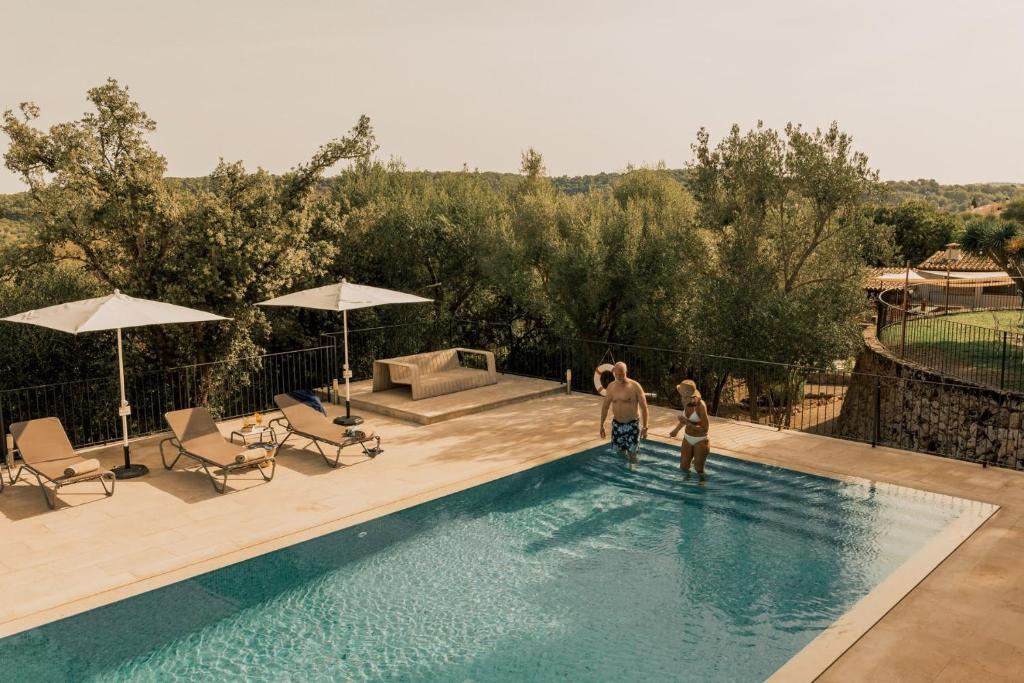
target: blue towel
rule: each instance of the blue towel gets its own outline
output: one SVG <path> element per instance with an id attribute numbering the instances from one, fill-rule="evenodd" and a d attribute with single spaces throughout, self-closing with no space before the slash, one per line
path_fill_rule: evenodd
<path id="1" fill-rule="evenodd" d="M 315 395 L 313 391 L 306 389 L 302 389 L 289 392 L 289 396 L 317 410 L 325 416 L 327 415 L 325 408 L 319 398 Z"/>

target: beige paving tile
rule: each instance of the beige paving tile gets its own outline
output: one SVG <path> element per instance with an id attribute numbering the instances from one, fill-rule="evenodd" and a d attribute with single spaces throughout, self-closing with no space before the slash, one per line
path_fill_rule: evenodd
<path id="1" fill-rule="evenodd" d="M 892 632 L 880 627 L 876 627 L 821 676 L 818 680 L 824 683 L 847 683 L 851 681 L 869 681 L 873 683 L 924 683 L 933 681 L 952 660 L 952 655 L 930 644 L 908 644 L 902 632 Z"/>
<path id="2" fill-rule="evenodd" d="M 1005 677 L 994 673 L 975 661 L 951 660 L 936 679 L 934 679 L 935 683 L 1019 683 L 1020 677 Z"/>

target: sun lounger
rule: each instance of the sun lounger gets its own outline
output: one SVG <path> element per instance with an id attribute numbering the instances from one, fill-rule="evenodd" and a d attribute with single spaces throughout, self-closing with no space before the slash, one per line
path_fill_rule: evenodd
<path id="1" fill-rule="evenodd" d="M 165 418 L 173 433 L 172 437 L 165 438 L 160 443 L 161 458 L 165 469 L 171 470 L 183 454 L 199 463 L 209 477 L 216 492 L 224 494 L 229 474 L 255 468 L 267 483 L 272 480 L 276 469 L 276 449 L 269 451 L 259 448 L 252 449 L 233 444 L 223 437 L 213 419 L 206 408 L 199 407 L 173 411 L 165 414 Z M 178 449 L 173 461 L 168 464 L 164 450 L 166 444 Z M 269 475 L 265 472 L 264 467 L 268 462 L 271 466 Z M 220 482 L 215 474 L 215 470 L 219 472 Z"/>
<path id="2" fill-rule="evenodd" d="M 9 428 L 22 459 L 22 463 L 13 476 L 8 470 L 11 485 L 17 482 L 25 469 L 34 474 L 49 508 L 56 508 L 56 495 L 60 488 L 73 484 L 99 480 L 107 497 L 114 493 L 115 479 L 114 473 L 102 467 L 97 460 L 83 458 L 76 454 L 59 419 L 54 416 L 15 423 Z M 47 482 L 53 489 L 52 497 L 48 492 Z"/>
<path id="3" fill-rule="evenodd" d="M 288 394 L 281 394 L 274 397 L 274 402 L 284 415 L 271 421 L 286 427 L 287 435 L 281 442 L 282 446 L 291 436 L 296 435 L 310 440 L 316 447 L 327 464 L 336 468 L 341 465 L 340 458 L 344 448 L 358 444 L 366 456 L 372 458 L 383 452 L 380 446 L 381 439 L 371 431 L 363 430 L 356 431 L 341 425 L 334 424 L 330 419 L 311 406 Z M 331 446 L 335 451 L 333 460 L 324 451 L 320 444 Z M 372 442 L 376 442 L 371 448 L 366 445 Z"/>

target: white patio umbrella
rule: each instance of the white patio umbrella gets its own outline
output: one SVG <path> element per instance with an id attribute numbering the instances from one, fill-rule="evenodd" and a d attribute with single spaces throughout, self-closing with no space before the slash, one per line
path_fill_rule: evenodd
<path id="1" fill-rule="evenodd" d="M 362 419 L 350 414 L 350 381 L 352 373 L 349 367 L 347 311 L 387 304 L 424 303 L 433 301 L 419 296 L 381 288 L 350 283 L 343 279 L 341 282 L 300 291 L 263 301 L 258 304 L 265 306 L 290 306 L 343 312 L 344 356 L 343 377 L 345 382 L 346 394 L 345 402 L 346 410 L 345 418 L 338 419 L 340 424 L 351 425 L 361 424 Z"/>
<path id="2" fill-rule="evenodd" d="M 145 465 L 131 463 L 128 439 L 127 417 L 132 413 L 125 394 L 124 368 L 121 330 L 125 328 L 162 324 L 202 322 L 228 319 L 222 316 L 167 303 L 130 297 L 115 290 L 113 294 L 103 297 L 77 301 L 24 312 L 1 319 L 5 321 L 36 325 L 74 334 L 85 332 L 116 330 L 120 394 L 119 414 L 121 418 L 125 466 L 113 468 L 118 479 L 134 478 L 146 474 L 148 470 Z"/>

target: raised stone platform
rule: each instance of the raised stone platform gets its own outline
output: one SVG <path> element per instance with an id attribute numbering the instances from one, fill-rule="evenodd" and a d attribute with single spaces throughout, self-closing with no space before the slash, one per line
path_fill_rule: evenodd
<path id="1" fill-rule="evenodd" d="M 351 403 L 353 412 L 368 411 L 394 418 L 425 425 L 481 412 L 566 391 L 564 385 L 557 382 L 517 376 L 499 374 L 497 384 L 414 401 L 408 387 L 401 387 L 373 393 L 371 380 L 354 383 L 351 387 Z"/>

